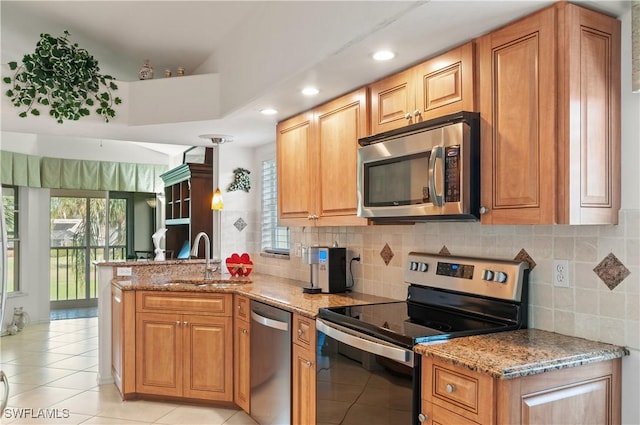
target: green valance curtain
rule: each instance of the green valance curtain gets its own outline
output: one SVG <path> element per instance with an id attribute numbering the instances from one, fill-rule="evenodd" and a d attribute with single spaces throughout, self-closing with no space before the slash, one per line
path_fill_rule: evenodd
<path id="1" fill-rule="evenodd" d="M 127 163 L 40 157 L 12 152 L 0 151 L 0 181 L 4 184 L 42 188 L 142 192 L 163 192 L 163 183 L 159 176 L 169 168 L 165 165 Z"/>

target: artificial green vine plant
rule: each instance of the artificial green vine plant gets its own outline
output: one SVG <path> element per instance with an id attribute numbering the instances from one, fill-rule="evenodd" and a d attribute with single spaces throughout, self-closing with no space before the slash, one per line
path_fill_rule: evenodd
<path id="1" fill-rule="evenodd" d="M 100 74 L 97 60 L 84 49 L 80 48 L 76 42 L 72 44 L 68 39 L 70 34 L 66 29 L 63 36 L 55 37 L 45 33 L 41 34 L 34 53 L 24 55 L 22 63 L 9 62 L 8 66 L 12 71 L 16 71 L 13 77 L 4 77 L 2 81 L 13 86 L 5 92 L 15 107 L 24 109 L 18 116 L 25 118 L 29 113 L 35 116 L 40 115 L 39 105 L 49 107 L 49 115 L 56 119 L 59 124 L 66 120 L 78 120 L 82 117 L 90 115 L 90 107 L 96 106 L 95 113 L 103 117 L 106 123 L 115 116 L 114 106 L 122 103 L 121 99 L 113 94 L 118 88 L 112 76 Z"/>

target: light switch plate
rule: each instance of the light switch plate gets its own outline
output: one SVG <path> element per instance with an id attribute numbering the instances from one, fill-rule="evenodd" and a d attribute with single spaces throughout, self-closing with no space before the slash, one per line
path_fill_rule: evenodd
<path id="1" fill-rule="evenodd" d="M 561 287 L 569 288 L 569 265 L 568 260 L 554 260 L 553 265 L 553 272 L 552 279 L 554 286 Z"/>
<path id="2" fill-rule="evenodd" d="M 130 276 L 132 275 L 132 271 L 131 267 L 117 267 L 117 268 L 116 272 L 117 276 Z"/>

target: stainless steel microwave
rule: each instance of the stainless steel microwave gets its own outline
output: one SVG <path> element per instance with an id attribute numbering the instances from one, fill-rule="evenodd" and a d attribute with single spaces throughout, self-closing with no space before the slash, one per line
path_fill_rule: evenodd
<path id="1" fill-rule="evenodd" d="M 381 221 L 474 220 L 479 219 L 480 187 L 480 158 L 479 113 L 461 112 L 364 138 L 359 140 L 358 161 L 358 216 Z"/>

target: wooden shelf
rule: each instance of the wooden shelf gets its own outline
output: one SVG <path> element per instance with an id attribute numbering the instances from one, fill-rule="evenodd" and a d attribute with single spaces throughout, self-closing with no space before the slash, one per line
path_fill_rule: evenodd
<path id="1" fill-rule="evenodd" d="M 166 250 L 178 254 L 186 241 L 190 244 L 197 233 L 204 232 L 211 236 L 213 215 L 210 206 L 210 202 L 212 194 L 212 166 L 208 164 L 197 164 L 187 163 L 179 166 L 161 175 L 165 185 L 165 224 L 167 228 L 166 239 Z M 204 258 L 205 250 L 201 250 L 201 258 Z"/>

